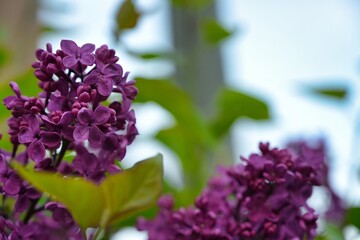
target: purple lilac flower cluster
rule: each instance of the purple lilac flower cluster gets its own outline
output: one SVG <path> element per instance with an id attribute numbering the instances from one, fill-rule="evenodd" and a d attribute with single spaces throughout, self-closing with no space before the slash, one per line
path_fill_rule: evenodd
<path id="1" fill-rule="evenodd" d="M 323 217 L 328 221 L 336 224 L 341 225 L 345 219 L 346 211 L 346 207 L 344 201 L 338 196 L 329 183 L 329 170 L 326 164 L 326 158 L 327 160 L 325 145 L 323 141 L 319 141 L 315 143 L 310 146 L 309 144 L 304 141 L 296 141 L 289 143 L 287 147 L 293 151 L 298 155 L 298 161 L 305 162 L 310 165 L 317 170 L 318 178 L 320 184 L 326 191 L 328 196 L 327 200 L 329 205 L 325 212 Z"/>
<path id="2" fill-rule="evenodd" d="M 270 148 L 268 144 L 260 144 L 260 154 L 252 154 L 248 159 L 242 158 L 243 163 L 230 167 L 223 167 L 219 169 L 219 174 L 210 180 L 207 187 L 196 200 L 194 207 L 173 209 L 173 199 L 169 196 L 164 196 L 159 201 L 160 212 L 154 220 L 139 219 L 137 226 L 139 230 L 147 230 L 150 240 L 230 240 L 263 239 L 276 240 L 315 239 L 318 215 L 306 202 L 312 194 L 313 186 L 320 185 L 323 181 L 324 176 L 322 170 L 324 166 L 323 159 L 307 158 L 309 156 L 298 154 L 295 150 Z"/>
<path id="3" fill-rule="evenodd" d="M 31 97 L 23 96 L 17 84 L 13 81 L 10 85 L 15 95 L 4 98 L 3 103 L 12 112 L 12 117 L 8 119 L 9 133 L 13 149 L 9 153 L 0 149 L 0 187 L 3 198 L 0 210 L 0 239 L 37 239 L 83 239 L 79 228 L 74 222 L 70 214 L 64 207 L 57 203 L 44 200 L 39 192 L 22 180 L 9 166 L 10 161 L 18 161 L 25 165 L 31 162 L 38 171 L 55 171 L 67 175 L 77 175 L 98 183 L 102 181 L 106 173 L 115 173 L 121 170 L 116 163 L 124 158 L 127 146 L 132 143 L 138 133 L 135 124 L 136 120 L 131 105 L 138 92 L 133 81 L 127 81 L 128 75 L 117 62 L 119 58 L 115 55 L 115 51 L 104 45 L 96 49 L 94 44 L 86 44 L 80 47 L 75 42 L 68 40 L 62 40 L 60 49 L 53 53 L 51 44 L 47 44 L 46 50 L 40 49 L 36 51 L 37 61 L 32 65 L 35 70 L 35 75 L 39 80 L 39 87 L 43 90 L 38 97 Z M 118 95 L 118 100 L 110 102 L 109 95 Z M 15 201 L 13 211 L 9 211 L 8 205 Z"/>

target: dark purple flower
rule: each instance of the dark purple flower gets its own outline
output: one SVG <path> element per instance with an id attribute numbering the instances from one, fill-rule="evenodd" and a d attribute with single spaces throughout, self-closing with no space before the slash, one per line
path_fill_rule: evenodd
<path id="1" fill-rule="evenodd" d="M 91 44 L 86 44 L 80 47 L 74 42 L 69 40 L 62 40 L 61 49 L 54 52 L 51 45 L 47 44 L 46 49 L 37 49 L 36 54 L 37 61 L 31 66 L 35 69 L 35 75 L 39 80 L 38 85 L 43 91 L 36 97 L 23 96 L 18 85 L 14 82 L 9 83 L 14 95 L 5 98 L 3 102 L 7 109 L 11 111 L 12 117 L 8 119 L 10 141 L 13 145 L 11 154 L 0 148 L 0 189 L 4 198 L 15 204 L 9 213 L 7 208 L 0 212 L 0 239 L 22 239 L 26 240 L 39 239 L 51 239 L 56 240 L 65 239 L 84 240 L 79 227 L 64 207 L 55 203 L 43 203 L 40 193 L 36 191 L 19 177 L 9 166 L 9 161 L 16 161 L 23 165 L 27 165 L 30 157 L 35 163 L 30 164 L 38 171 L 46 171 L 57 172 L 63 175 L 77 175 L 91 180 L 97 183 L 101 182 L 107 174 L 118 173 L 120 169 L 116 162 L 123 159 L 128 145 L 132 142 L 137 134 L 135 114 L 131 108 L 132 101 L 137 93 L 133 81 L 127 81 L 128 72 L 123 77 L 123 68 L 116 63 L 119 58 L 115 55 L 115 51 L 104 45 L 97 49 L 94 55 L 95 46 Z M 119 93 L 123 96 L 121 102 L 109 102 L 110 93 Z"/>
<path id="2" fill-rule="evenodd" d="M 59 223 L 63 226 L 69 226 L 75 224 L 73 219 L 71 215 L 67 209 L 63 206 L 60 204 L 56 202 L 49 202 L 45 205 L 45 209 L 48 210 L 50 210 L 52 213 L 52 217 L 55 221 Z"/>
<path id="3" fill-rule="evenodd" d="M 103 125 L 107 122 L 110 116 L 110 111 L 108 107 L 103 106 L 99 106 L 93 111 L 87 108 L 83 108 L 77 113 L 77 117 L 78 123 L 75 128 L 73 134 L 75 141 L 80 142 L 87 140 L 94 146 L 99 146 L 103 138 L 103 133 L 98 126 Z"/>
<path id="4" fill-rule="evenodd" d="M 40 131 L 40 121 L 34 116 L 30 116 L 26 119 L 29 126 L 24 126 L 19 133 L 18 138 L 19 143 L 22 143 L 28 145 L 28 153 L 29 157 L 35 161 L 41 161 L 45 156 L 45 152 L 46 148 L 49 149 L 56 149 L 60 145 L 61 137 L 59 133 L 55 132 L 50 132 Z"/>
<path id="5" fill-rule="evenodd" d="M 62 50 L 67 56 L 64 57 L 62 61 L 65 67 L 70 68 L 74 67 L 75 66 L 79 63 L 84 64 L 82 65 L 90 66 L 94 63 L 95 59 L 94 55 L 92 53 L 95 49 L 95 45 L 91 44 L 85 44 L 81 47 L 78 46 L 74 41 L 68 40 L 62 40 L 60 44 Z"/>
<path id="6" fill-rule="evenodd" d="M 105 96 L 105 97 L 109 96 L 112 91 L 113 91 L 114 81 L 113 79 L 118 76 L 122 75 L 123 71 L 121 66 L 116 64 L 113 64 L 109 65 L 97 65 L 97 68 L 91 72 L 90 73 L 84 80 L 84 84 L 90 85 L 92 86 L 96 86 L 98 92 L 101 96 Z"/>
<path id="7" fill-rule="evenodd" d="M 109 49 L 107 45 L 102 45 L 102 46 L 97 49 L 96 49 L 95 53 L 96 63 L 99 64 L 112 64 L 116 63 L 119 59 L 115 54 L 115 52 L 113 49 Z"/>
<path id="8" fill-rule="evenodd" d="M 303 172 L 303 165 L 296 156 L 286 149 L 270 149 L 268 144 L 260 144 L 261 154 L 253 154 L 242 163 L 231 167 L 220 168 L 219 175 L 212 179 L 205 190 L 195 201 L 195 206 L 184 209 L 172 210 L 173 204 L 169 197 L 161 198 L 159 202 L 160 212 L 154 220 L 139 219 L 137 227 L 141 230 L 148 230 L 149 240 L 162 239 L 172 240 L 181 239 L 219 239 L 238 240 L 263 239 L 276 240 L 299 239 L 314 239 L 317 226 L 316 222 L 318 217 L 312 208 L 307 205 L 307 201 L 311 194 L 311 187 L 317 183 L 315 179 L 309 177 L 309 173 L 315 174 L 319 169 L 311 168 Z"/>
<path id="9" fill-rule="evenodd" d="M 74 129 L 72 125 L 71 125 L 74 120 L 74 116 L 71 112 L 67 111 L 68 112 L 57 111 L 53 111 L 55 112 L 51 112 L 49 116 L 42 116 L 42 120 L 43 120 L 45 126 L 46 126 L 51 130 L 61 135 L 66 139 L 70 141 L 73 140 L 73 131 Z"/>
<path id="10" fill-rule="evenodd" d="M 103 178 L 106 171 L 106 168 L 103 167 L 107 164 L 105 164 L 100 157 L 98 157 L 94 154 L 89 152 L 85 147 L 81 145 L 77 145 L 75 148 L 76 152 L 76 156 L 73 161 L 71 166 L 75 170 L 80 174 L 85 177 L 96 182 L 100 182 Z"/>

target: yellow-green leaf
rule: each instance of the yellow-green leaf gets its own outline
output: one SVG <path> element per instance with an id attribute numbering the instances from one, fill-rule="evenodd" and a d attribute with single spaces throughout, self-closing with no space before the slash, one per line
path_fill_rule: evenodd
<path id="1" fill-rule="evenodd" d="M 158 156 L 139 162 L 132 167 L 117 174 L 109 176 L 99 185 L 93 183 L 77 177 L 64 177 L 58 174 L 43 172 L 35 172 L 15 163 L 13 165 L 16 171 L 27 181 L 42 192 L 49 194 L 51 198 L 64 204 L 69 210 L 79 225 L 84 229 L 88 227 L 105 227 L 122 220 L 129 216 L 154 204 L 161 193 L 162 180 L 163 174 L 162 158 L 160 154 Z"/>

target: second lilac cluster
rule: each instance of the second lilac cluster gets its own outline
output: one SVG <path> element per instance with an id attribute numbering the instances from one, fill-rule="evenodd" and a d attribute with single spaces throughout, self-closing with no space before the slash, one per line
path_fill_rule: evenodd
<path id="1" fill-rule="evenodd" d="M 194 207 L 173 210 L 173 201 L 171 197 L 167 196 L 162 197 L 159 201 L 160 212 L 154 220 L 139 219 L 137 226 L 139 230 L 147 230 L 149 235 L 149 240 L 204 240 L 222 240 L 267 239 L 271 240 L 304 239 L 315 239 L 318 216 L 306 202 L 311 195 L 313 186 L 321 183 L 323 178 L 321 169 L 323 162 L 302 161 L 294 151 L 286 149 L 279 150 L 275 148 L 271 149 L 268 144 L 260 144 L 260 154 L 253 154 L 247 159 L 243 158 L 243 163 L 230 167 L 221 168 L 218 175 L 209 181 L 208 186 L 196 200 Z"/>

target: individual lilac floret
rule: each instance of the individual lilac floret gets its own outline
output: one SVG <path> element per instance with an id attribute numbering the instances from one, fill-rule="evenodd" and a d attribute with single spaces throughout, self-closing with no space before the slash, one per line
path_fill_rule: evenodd
<path id="1" fill-rule="evenodd" d="M 37 61 L 31 65 L 35 70 L 35 76 L 39 79 L 38 86 L 43 90 L 38 97 L 32 97 L 24 96 L 16 82 L 11 82 L 10 86 L 14 94 L 5 98 L 3 102 L 12 115 L 7 121 L 9 128 L 8 132 L 12 146 L 11 152 L 0 149 L 0 189 L 3 196 L 2 201 L 3 207 L 0 212 L 0 239 L 22 239 L 26 240 L 41 239 L 66 239 L 83 240 L 83 235 L 70 214 L 65 208 L 57 203 L 50 202 L 27 183 L 22 180 L 9 166 L 10 161 L 17 161 L 25 166 L 32 161 L 31 165 L 38 171 L 51 171 L 66 175 L 80 176 L 96 183 L 100 183 L 107 174 L 113 174 L 120 171 L 117 161 L 121 161 L 125 156 L 127 146 L 131 144 L 137 134 L 135 113 L 131 108 L 132 102 L 138 93 L 134 81 L 127 81 L 128 73 L 124 73 L 122 67 L 117 63 L 118 59 L 114 50 L 105 45 L 95 49 L 95 45 L 87 43 L 80 47 L 72 40 L 62 40 L 60 44 L 61 49 L 53 51 L 51 44 L 47 44 L 45 49 L 38 49 L 35 54 Z M 114 102 L 107 99 L 114 93 L 119 96 Z M 8 212 L 8 205 L 14 204 L 12 212 Z"/>
<path id="2" fill-rule="evenodd" d="M 137 226 L 139 230 L 146 230 L 150 240 L 201 240 L 205 239 L 222 240 L 239 240 L 262 239 L 276 240 L 299 239 L 314 239 L 316 232 L 318 216 L 306 202 L 311 195 L 313 186 L 318 184 L 316 177 L 318 169 L 311 166 L 304 166 L 296 155 L 286 149 L 270 149 L 268 144 L 260 144 L 261 154 L 253 154 L 247 159 L 243 158 L 243 163 L 230 167 L 223 167 L 219 169 L 219 174 L 210 180 L 207 187 L 196 200 L 194 207 L 184 208 L 173 210 L 172 198 L 165 196 L 159 200 L 160 212 L 154 220 L 139 219 Z"/>
<path id="3" fill-rule="evenodd" d="M 69 40 L 65 40 L 61 41 L 61 48 L 62 50 L 67 56 L 64 57 L 62 61 L 65 67 L 67 68 L 71 68 L 75 66 L 79 63 L 84 64 L 82 65 L 90 66 L 94 63 L 95 59 L 94 55 L 92 53 L 95 49 L 95 45 L 91 44 L 85 44 L 81 47 L 77 47 L 79 46 L 73 41 Z"/>

